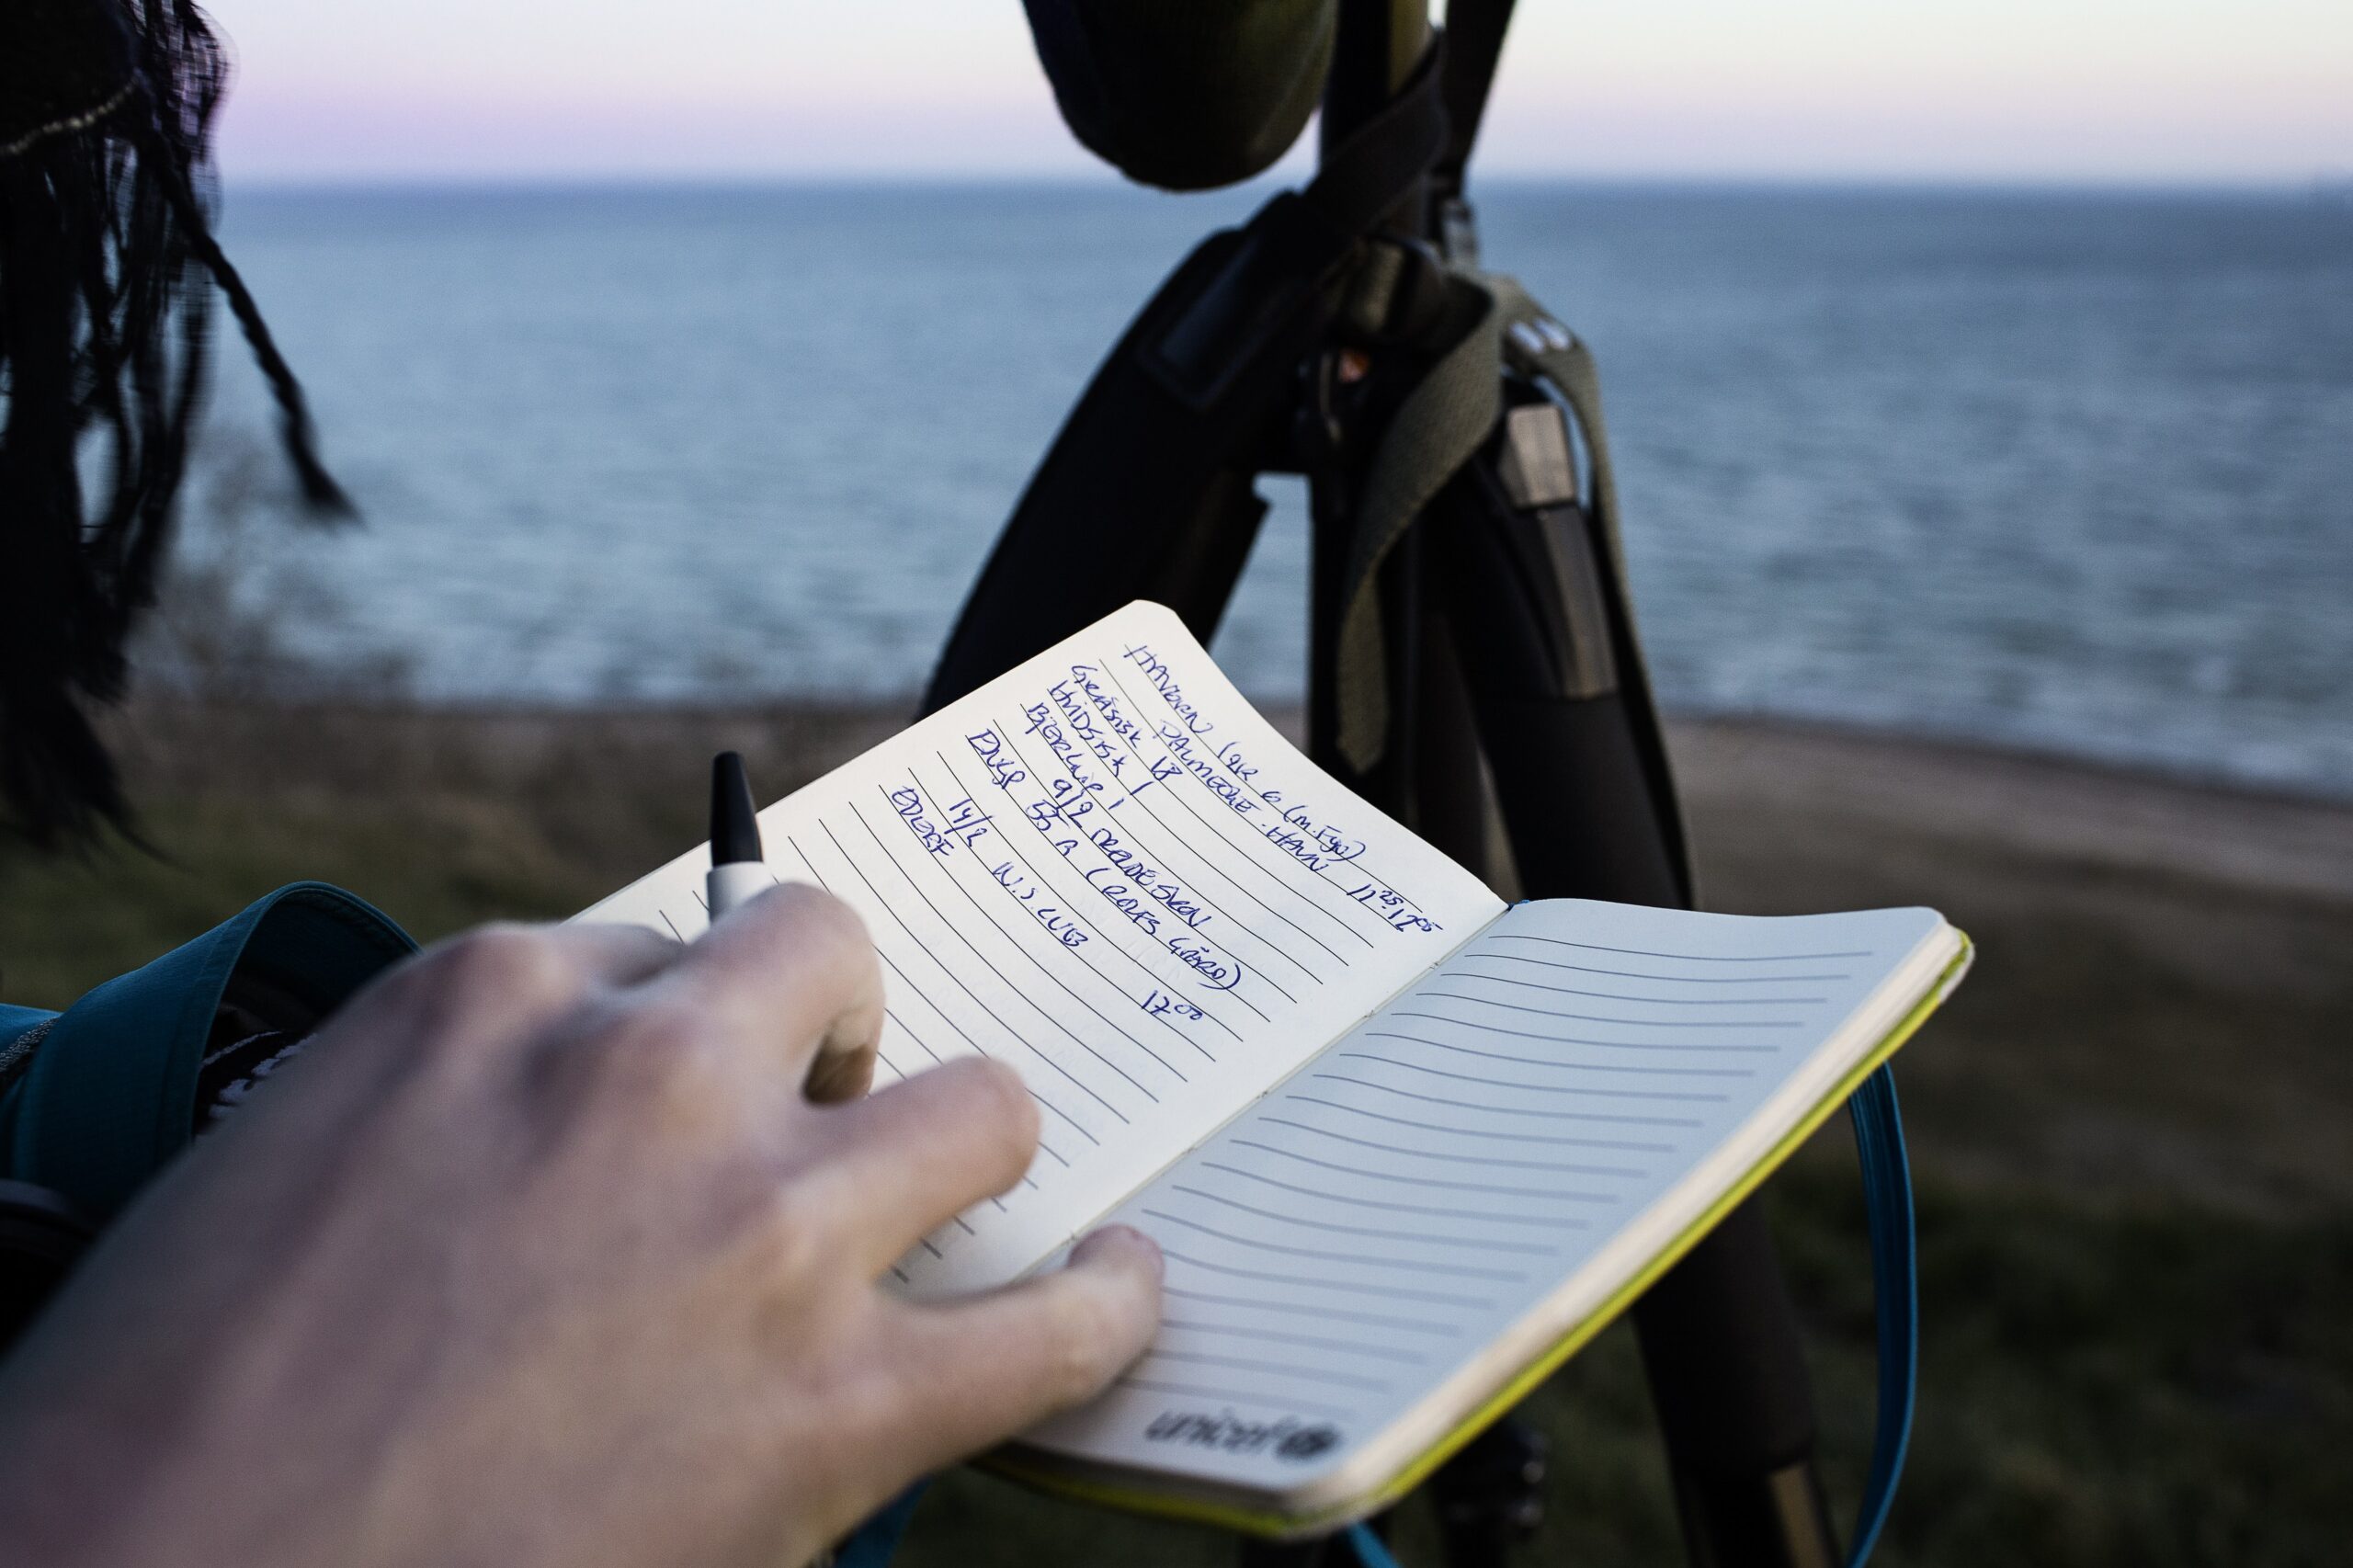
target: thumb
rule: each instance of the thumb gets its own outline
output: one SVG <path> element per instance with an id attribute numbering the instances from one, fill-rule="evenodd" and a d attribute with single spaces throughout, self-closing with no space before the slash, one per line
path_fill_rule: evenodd
<path id="1" fill-rule="evenodd" d="M 926 1466 L 943 1464 L 1009 1437 L 1100 1392 L 1149 1346 L 1159 1324 L 1162 1266 L 1160 1249 L 1149 1236 L 1127 1226 L 1110 1226 L 1082 1239 L 1062 1268 L 981 1296 L 911 1309 L 910 1331 L 901 1347 L 903 1374 L 925 1393 Z"/>

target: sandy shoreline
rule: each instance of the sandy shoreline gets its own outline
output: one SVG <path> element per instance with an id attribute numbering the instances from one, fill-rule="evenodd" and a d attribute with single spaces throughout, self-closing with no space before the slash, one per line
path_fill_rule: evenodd
<path id="1" fill-rule="evenodd" d="M 1998 840 L 2018 851 L 2101 868 L 2166 873 L 2329 900 L 2353 900 L 2353 803 L 2268 792 L 2043 754 L 1782 722 L 1709 720 L 1670 722 L 1680 780 L 1695 811 L 1734 811 L 1742 803 L 1770 810 L 1797 807 L 1972 841 Z"/>
<path id="2" fill-rule="evenodd" d="M 1720 721 L 1676 724 L 1672 737 L 1710 906 L 1760 914 L 1920 901 L 1938 906 L 1979 941 L 1980 964 L 1953 1003 L 1904 1058 L 1916 1154 L 1927 1172 L 1971 1184 L 2056 1186 L 2090 1199 L 2216 1205 L 2249 1216 L 2340 1210 L 2353 1203 L 2353 1165 L 2342 1153 L 2353 1097 L 2353 807 L 2203 786 L 2074 761 L 1850 733 Z"/>
<path id="3" fill-rule="evenodd" d="M 1668 721 L 1677 776 L 1703 859 L 1733 862 L 1732 889 L 1747 908 L 1756 891 L 1735 869 L 1758 834 L 1803 826 L 1809 837 L 1896 835 L 1908 841 L 1972 846 L 2083 873 L 2172 880 L 2327 904 L 2353 903 L 2353 804 L 1998 746 L 1778 720 L 1682 717 Z M 782 793 L 894 733 L 910 717 L 899 703 L 784 702 L 710 708 L 472 708 L 340 703 L 312 706 L 142 704 L 113 726 L 129 774 L 150 793 L 200 794 L 304 788 L 360 793 L 560 790 L 564 771 L 589 757 L 625 758 L 631 775 L 690 777 L 712 747 L 737 746 L 756 763 L 763 793 Z M 1267 709 L 1275 726 L 1297 741 L 1302 727 L 1299 709 Z"/>
<path id="4" fill-rule="evenodd" d="M 2091 866 L 2163 872 L 2331 900 L 2353 899 L 2353 802 L 1996 745 L 1777 719 L 1670 716 L 1668 726 L 1680 785 L 1695 815 L 1799 810 L 1898 830 L 2003 843 L 2021 852 Z M 651 756 L 675 747 L 690 756 L 721 742 L 759 754 L 801 781 L 888 737 L 911 719 L 912 704 L 786 701 L 739 706 L 640 708 L 439 707 L 350 703 L 286 706 L 144 704 L 114 728 L 136 771 L 162 782 L 200 786 L 233 780 L 254 737 L 289 730 L 348 738 L 346 759 L 401 757 L 407 783 L 429 784 L 411 772 L 430 753 L 467 778 L 555 761 L 585 739 Z M 313 746 L 293 761 L 297 778 L 336 773 L 335 758 Z M 1298 742 L 1303 726 L 1297 707 L 1266 709 L 1276 727 Z M 232 733 L 224 747 L 206 736 L 225 720 Z"/>

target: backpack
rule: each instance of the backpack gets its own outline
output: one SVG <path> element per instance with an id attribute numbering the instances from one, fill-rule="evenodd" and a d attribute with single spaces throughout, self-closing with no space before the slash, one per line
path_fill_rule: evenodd
<path id="1" fill-rule="evenodd" d="M 192 941 L 91 990 L 62 1013 L 0 1004 L 0 1351 L 28 1322 L 89 1243 L 160 1169 L 269 1072 L 297 1052 L 314 1028 L 366 982 L 417 948 L 398 924 L 355 895 L 322 882 L 300 882 L 280 888 Z"/>

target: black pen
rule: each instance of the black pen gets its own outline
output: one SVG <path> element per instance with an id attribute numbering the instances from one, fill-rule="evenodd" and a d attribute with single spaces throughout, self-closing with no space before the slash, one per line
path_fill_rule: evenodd
<path id="1" fill-rule="evenodd" d="M 713 922 L 777 881 L 765 864 L 755 804 L 743 760 L 737 752 L 718 753 L 713 763 L 710 804 L 710 846 L 711 864 L 706 877 L 707 911 Z"/>

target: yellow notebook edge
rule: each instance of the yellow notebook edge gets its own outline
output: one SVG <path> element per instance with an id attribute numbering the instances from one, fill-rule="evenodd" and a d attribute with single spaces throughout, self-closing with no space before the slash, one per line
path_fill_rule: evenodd
<path id="1" fill-rule="evenodd" d="M 1279 1539 L 1317 1533 L 1343 1526 L 1396 1502 L 1542 1382 L 1608 1325 L 1805 1143 L 1875 1070 L 1887 1062 L 1943 1004 L 1968 971 L 1976 951 L 1970 937 L 1955 928 L 1960 949 L 1917 1003 L 1757 1163 L 1613 1294 L 1396 1475 L 1374 1490 L 1307 1515 L 1293 1515 L 1118 1484 L 1061 1469 L 1014 1445 L 993 1451 L 973 1461 L 981 1469 L 1057 1495 L 1142 1513 Z"/>

